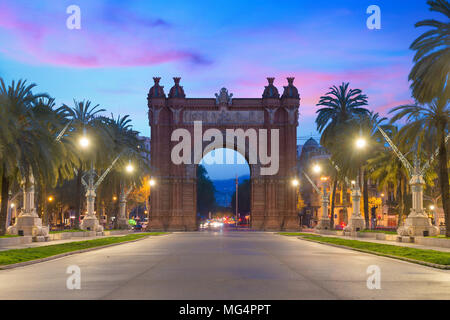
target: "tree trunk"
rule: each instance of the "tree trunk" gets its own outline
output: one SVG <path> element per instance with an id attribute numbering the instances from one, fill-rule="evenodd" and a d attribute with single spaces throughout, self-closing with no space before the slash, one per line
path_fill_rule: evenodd
<path id="1" fill-rule="evenodd" d="M 363 198 L 364 210 L 364 214 L 366 225 L 366 229 L 370 228 L 369 210 L 368 199 L 368 183 L 367 172 L 365 168 L 363 171 Z"/>
<path id="2" fill-rule="evenodd" d="M 404 181 L 403 177 L 400 176 L 399 178 L 400 184 L 397 189 L 397 193 L 398 213 L 398 220 L 397 225 L 399 228 L 402 224 L 403 218 L 404 204 L 403 185 Z"/>
<path id="3" fill-rule="evenodd" d="M 0 221 L 0 235 L 5 235 L 6 233 L 6 228 L 8 205 L 8 198 L 9 186 L 10 182 L 8 178 L 6 177 L 5 166 L 3 166 L 2 174 L 1 189 L 1 198 Z"/>
<path id="4" fill-rule="evenodd" d="M 439 177 L 442 200 L 445 219 L 446 231 L 446 236 L 450 238 L 450 201 L 449 182 L 448 169 L 447 165 L 448 163 L 446 146 L 445 139 L 445 134 L 444 125 L 439 129 L 440 133 L 439 158 L 438 167 L 439 165 Z"/>
<path id="5" fill-rule="evenodd" d="M 331 210 L 330 225 L 330 229 L 334 229 L 334 216 L 335 202 L 335 198 L 337 186 L 337 174 L 335 174 L 333 182 L 332 192 L 331 203 Z"/>
<path id="6" fill-rule="evenodd" d="M 347 207 L 348 203 L 347 200 L 347 187 L 345 182 L 343 182 L 341 191 L 343 208 L 343 221 L 346 226 L 348 223 L 348 214 Z"/>
<path id="7" fill-rule="evenodd" d="M 41 199 L 42 217 L 42 221 L 44 226 L 47 226 L 49 223 L 49 218 L 47 202 L 47 191 L 44 185 L 41 188 Z"/>
<path id="8" fill-rule="evenodd" d="M 75 210 L 74 229 L 79 229 L 80 227 L 80 217 L 82 208 L 81 203 L 82 199 L 81 197 L 82 189 L 81 191 L 82 185 L 81 181 L 82 175 L 82 166 L 81 164 L 78 170 L 76 183 L 75 204 L 76 205 Z"/>

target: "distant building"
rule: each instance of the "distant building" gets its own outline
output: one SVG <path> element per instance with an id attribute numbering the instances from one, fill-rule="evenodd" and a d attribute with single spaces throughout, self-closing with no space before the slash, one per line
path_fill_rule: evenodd
<path id="1" fill-rule="evenodd" d="M 318 220 L 321 214 L 321 198 L 307 180 L 303 173 L 306 172 L 313 181 L 321 188 L 319 177 L 313 174 L 311 168 L 315 163 L 324 161 L 330 158 L 330 156 L 325 148 L 321 146 L 315 139 L 311 138 L 302 145 L 297 145 L 297 160 L 298 176 L 302 182 L 300 185 L 300 194 L 305 205 L 299 213 L 299 215 L 303 226 L 314 227 Z M 369 195 L 369 210 L 370 222 L 372 226 L 396 228 L 398 213 L 395 204 L 395 197 L 390 187 L 381 191 L 377 190 L 377 186 L 368 179 Z M 334 222 L 335 226 L 343 226 L 347 225 L 352 213 L 352 203 L 350 186 L 344 186 L 339 184 L 336 190 L 334 205 Z M 331 205 L 331 185 L 329 184 L 330 203 Z M 328 214 L 331 218 L 331 206 L 330 204 Z M 360 212 L 364 215 L 363 205 Z M 363 198 L 360 203 L 363 204 Z"/>
<path id="2" fill-rule="evenodd" d="M 299 213 L 301 224 L 305 226 L 312 227 L 317 223 L 320 211 L 321 204 L 320 197 L 311 185 L 307 180 L 303 173 L 304 171 L 318 186 L 320 181 L 318 177 L 311 174 L 310 168 L 316 162 L 330 157 L 325 148 L 319 145 L 319 144 L 315 139 L 311 138 L 306 141 L 304 145 L 297 145 L 297 163 L 298 175 L 303 183 L 300 184 L 300 194 L 304 202 L 304 206 Z"/>
<path id="3" fill-rule="evenodd" d="M 143 141 L 144 143 L 145 148 L 145 152 L 142 153 L 143 157 L 147 159 L 149 166 L 150 164 L 150 157 L 151 139 L 148 137 L 142 136 L 138 136 L 139 140 Z"/>

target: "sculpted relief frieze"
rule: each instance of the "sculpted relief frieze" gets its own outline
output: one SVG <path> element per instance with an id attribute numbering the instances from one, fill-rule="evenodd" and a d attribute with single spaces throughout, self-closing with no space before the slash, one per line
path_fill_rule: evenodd
<path id="1" fill-rule="evenodd" d="M 249 124 L 260 125 L 264 124 L 264 111 L 260 110 L 250 111 L 231 111 L 227 110 L 219 111 L 198 111 L 188 110 L 183 112 L 183 123 L 187 124 L 191 124 L 195 121 L 202 121 L 203 124 L 210 124 L 214 125 L 223 124 Z"/>

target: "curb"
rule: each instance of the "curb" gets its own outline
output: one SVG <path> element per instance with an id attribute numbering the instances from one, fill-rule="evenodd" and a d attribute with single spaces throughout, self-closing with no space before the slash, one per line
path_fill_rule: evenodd
<path id="1" fill-rule="evenodd" d="M 0 270 L 6 270 L 24 266 L 35 264 L 48 261 L 53 260 L 71 255 L 88 252 L 96 250 L 115 246 L 123 244 L 136 242 L 152 237 L 156 236 L 149 235 L 138 239 L 132 240 L 111 244 L 95 247 L 68 252 L 47 257 L 38 259 L 21 262 L 13 264 L 6 265 L 0 266 Z M 157 235 L 160 236 L 162 235 Z"/>
<path id="2" fill-rule="evenodd" d="M 394 259 L 422 265 L 439 269 L 444 270 L 450 270 L 450 265 L 444 265 L 427 262 L 413 259 L 386 254 L 381 253 L 362 249 L 349 247 L 344 245 L 333 244 L 331 243 L 323 242 L 307 239 L 301 237 L 297 237 L 297 238 L 302 240 L 331 246 L 360 252 L 386 257 Z"/>

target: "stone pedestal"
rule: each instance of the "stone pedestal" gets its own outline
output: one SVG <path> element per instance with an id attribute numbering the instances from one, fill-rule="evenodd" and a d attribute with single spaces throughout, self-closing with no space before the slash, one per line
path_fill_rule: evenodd
<path id="1" fill-rule="evenodd" d="M 100 225 L 98 220 L 94 212 L 95 198 L 96 194 L 93 188 L 91 187 L 87 190 L 86 194 L 87 202 L 87 213 L 85 217 L 82 221 L 79 227 L 83 230 L 102 232 L 104 227 Z M 90 183 L 91 186 L 94 183 Z"/>
<path id="2" fill-rule="evenodd" d="M 27 187 L 24 183 L 23 190 L 23 207 L 19 215 L 16 220 L 16 223 L 12 226 L 8 227 L 7 232 L 9 234 L 16 235 L 20 234 L 26 236 L 31 236 L 35 237 L 39 236 L 48 237 L 49 229 L 50 228 L 42 226 L 42 221 L 37 214 L 34 204 L 34 197 L 35 191 L 34 184 L 34 180 L 33 176 L 30 176 L 29 180 L 29 184 Z"/>
<path id="3" fill-rule="evenodd" d="M 357 181 L 356 181 L 354 186 L 352 186 L 352 215 L 349 221 L 349 223 L 344 229 L 344 231 L 355 232 L 364 230 L 366 225 L 365 223 L 365 219 L 361 216 L 360 207 L 360 202 L 361 194 L 358 181 L 359 181 L 359 177 L 357 177 Z"/>
<path id="4" fill-rule="evenodd" d="M 406 220 L 404 225 L 398 228 L 397 233 L 402 236 L 434 236 L 438 235 L 440 231 L 438 227 L 432 225 L 430 219 L 426 216 L 411 216 L 411 213 Z"/>
<path id="5" fill-rule="evenodd" d="M 426 214 L 423 209 L 423 187 L 425 182 L 422 176 L 419 172 L 417 162 L 415 165 L 415 173 L 412 177 L 410 181 L 411 188 L 412 192 L 412 208 L 410 213 L 406 220 L 404 225 L 398 228 L 397 233 L 401 236 L 434 236 L 439 234 L 439 228 L 432 225 L 431 221 Z"/>
<path id="6" fill-rule="evenodd" d="M 350 217 L 349 224 L 343 229 L 346 231 L 356 232 L 357 231 L 361 231 L 365 229 L 365 222 L 364 218 L 360 215 L 356 216 L 352 215 L 351 219 Z"/>
<path id="7" fill-rule="evenodd" d="M 319 230 L 326 230 L 330 229 L 330 219 L 328 217 L 324 218 L 325 217 L 321 217 L 318 222 L 318 223 L 315 228 Z"/>
<path id="8" fill-rule="evenodd" d="M 324 181 L 323 187 L 322 204 L 322 215 L 319 219 L 317 226 L 315 228 L 319 230 L 326 230 L 330 229 L 330 219 L 328 216 L 328 208 L 329 200 L 328 196 L 329 196 L 326 190 L 326 186 Z"/>
<path id="9" fill-rule="evenodd" d="M 37 216 L 25 215 L 18 215 L 15 225 L 8 227 L 7 233 L 9 234 L 16 235 L 20 234 L 26 236 L 31 236 L 35 237 L 38 236 L 42 236 L 47 237 L 49 232 L 49 228 L 42 226 L 42 222 L 40 218 L 36 215 Z"/>
<path id="10" fill-rule="evenodd" d="M 120 229 L 129 229 L 130 227 L 127 217 L 126 212 L 126 204 L 127 200 L 126 199 L 127 195 L 123 189 L 120 196 L 119 205 L 119 214 L 117 220 L 117 227 Z"/>
<path id="11" fill-rule="evenodd" d="M 103 231 L 103 226 L 100 225 L 98 219 L 94 216 L 86 216 L 82 221 L 80 225 L 80 228 L 83 230 L 94 231 L 99 232 Z"/>

